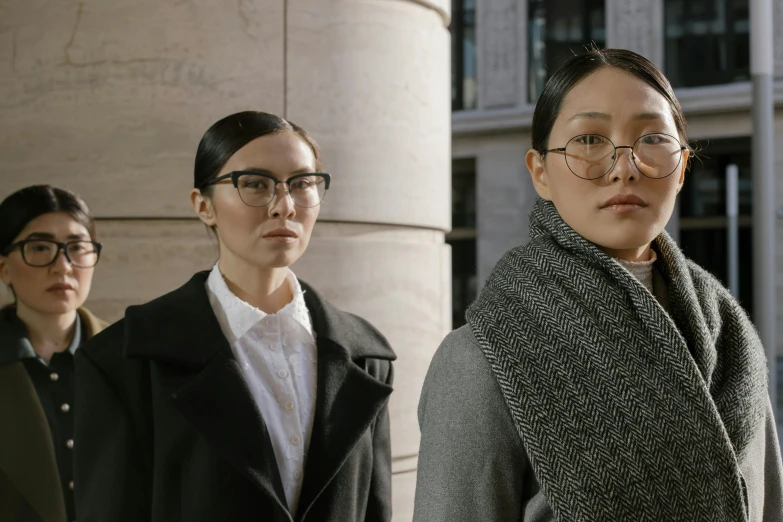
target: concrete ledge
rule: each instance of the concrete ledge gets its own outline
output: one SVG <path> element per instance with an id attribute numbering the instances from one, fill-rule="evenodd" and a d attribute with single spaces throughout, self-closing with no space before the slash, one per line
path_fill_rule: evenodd
<path id="1" fill-rule="evenodd" d="M 750 111 L 752 104 L 752 85 L 749 81 L 731 84 L 702 87 L 677 89 L 675 92 L 687 117 L 706 114 L 732 113 Z M 482 109 L 470 111 L 460 111 L 452 113 L 452 137 L 460 138 L 491 133 L 525 132 L 530 129 L 535 105 L 528 104 L 523 106 L 490 110 Z M 774 86 L 774 98 L 776 107 L 783 108 L 783 81 L 777 81 Z"/>

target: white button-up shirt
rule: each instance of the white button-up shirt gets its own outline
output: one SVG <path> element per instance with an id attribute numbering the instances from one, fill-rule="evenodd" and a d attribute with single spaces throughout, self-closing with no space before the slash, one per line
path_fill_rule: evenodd
<path id="1" fill-rule="evenodd" d="M 230 291 L 216 264 L 206 283 L 209 300 L 267 427 L 272 444 L 290 512 L 296 512 L 301 491 L 306 456 L 313 424 L 316 396 L 317 369 L 315 336 L 301 286 L 292 271 L 288 270 L 287 279 L 293 294 L 293 300 L 276 314 L 267 314 L 240 299 Z"/>

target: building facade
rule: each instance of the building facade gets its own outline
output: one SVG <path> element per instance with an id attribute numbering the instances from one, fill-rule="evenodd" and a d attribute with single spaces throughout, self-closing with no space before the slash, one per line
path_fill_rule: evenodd
<path id="1" fill-rule="evenodd" d="M 509 249 L 528 240 L 528 214 L 536 197 L 524 159 L 530 144 L 530 127 L 534 105 L 548 75 L 566 56 L 584 51 L 587 45 L 629 49 L 640 53 L 661 67 L 674 86 L 687 118 L 689 139 L 699 156 L 693 161 L 668 230 L 689 256 L 726 283 L 727 277 L 726 166 L 737 165 L 739 172 L 739 299 L 753 316 L 751 139 L 752 135 L 748 0 L 482 0 L 453 0 L 454 23 L 463 22 L 462 28 L 452 24 L 453 73 L 452 104 L 453 231 L 446 237 L 453 249 L 453 325 L 464 323 L 464 311 L 499 258 Z M 775 103 L 777 223 L 777 279 L 768 283 L 777 286 L 779 397 L 783 396 L 783 277 L 783 39 L 783 32 L 775 33 Z M 783 22 L 783 0 L 774 0 L 776 27 Z"/>

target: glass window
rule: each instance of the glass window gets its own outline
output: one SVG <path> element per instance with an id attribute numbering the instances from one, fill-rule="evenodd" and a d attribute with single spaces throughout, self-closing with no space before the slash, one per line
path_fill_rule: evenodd
<path id="1" fill-rule="evenodd" d="M 551 71 L 557 68 L 560 63 L 573 54 L 583 52 L 592 44 L 598 47 L 604 47 L 606 38 L 605 25 L 605 0 L 530 0 L 528 18 L 528 47 L 529 51 L 528 64 L 528 91 L 531 104 L 537 100 Z"/>
<path id="2" fill-rule="evenodd" d="M 476 11 L 475 0 L 452 0 L 452 20 L 451 24 L 452 62 L 452 111 L 474 109 L 477 105 L 477 78 L 476 55 Z"/>
<path id="3" fill-rule="evenodd" d="M 476 233 L 476 174 L 475 159 L 457 159 L 452 162 L 452 231 L 447 235 L 446 239 L 452 250 L 452 325 L 455 329 L 465 324 L 465 311 L 475 298 L 477 294 L 477 256 Z"/>
<path id="4" fill-rule="evenodd" d="M 722 84 L 749 80 L 749 13 L 748 0 L 665 0 L 665 73 L 674 87 L 689 87 Z"/>
<path id="5" fill-rule="evenodd" d="M 710 272 L 727 285 L 728 281 L 728 247 L 726 205 L 726 167 L 731 164 L 737 165 L 739 172 L 739 278 L 740 303 L 752 315 L 753 306 L 752 255 L 752 197 L 751 144 L 749 138 L 735 138 L 703 141 L 697 158 L 693 159 L 680 196 L 680 243 L 685 255 Z"/>

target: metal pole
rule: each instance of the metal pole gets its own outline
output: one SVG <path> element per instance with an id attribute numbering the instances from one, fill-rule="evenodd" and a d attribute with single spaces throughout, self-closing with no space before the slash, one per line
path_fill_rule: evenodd
<path id="1" fill-rule="evenodd" d="M 750 0 L 750 47 L 751 73 L 753 84 L 753 136 L 752 140 L 753 196 L 753 259 L 754 318 L 767 354 L 769 369 L 769 393 L 776 419 L 781 420 L 777 410 L 777 375 L 776 370 L 777 348 L 776 330 L 775 215 L 774 115 L 773 88 L 773 0 Z"/>
<path id="2" fill-rule="evenodd" d="M 738 215 L 738 165 L 732 164 L 727 166 L 726 171 L 726 204 L 728 247 L 727 252 L 728 282 L 729 288 L 735 299 L 739 300 L 739 238 Z"/>

